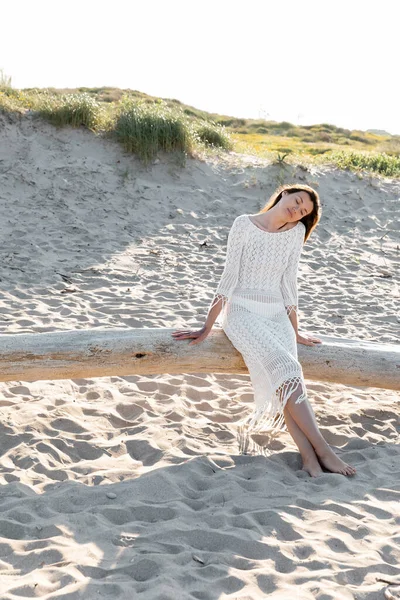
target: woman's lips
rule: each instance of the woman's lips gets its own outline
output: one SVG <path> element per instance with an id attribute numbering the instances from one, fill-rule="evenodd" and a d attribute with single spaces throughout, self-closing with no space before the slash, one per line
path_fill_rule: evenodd
<path id="1" fill-rule="evenodd" d="M 290 216 L 292 216 L 290 209 L 288 207 L 287 211 L 288 210 Z"/>

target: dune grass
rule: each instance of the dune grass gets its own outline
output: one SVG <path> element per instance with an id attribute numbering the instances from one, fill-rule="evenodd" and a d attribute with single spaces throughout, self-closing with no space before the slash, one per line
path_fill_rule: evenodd
<path id="1" fill-rule="evenodd" d="M 342 169 L 362 170 L 391 177 L 400 177 L 400 135 L 393 136 L 385 132 L 349 130 L 325 123 L 317 125 L 297 126 L 290 123 L 238 118 L 208 113 L 182 103 L 175 99 L 163 99 L 152 97 L 138 91 L 113 88 L 44 89 L 34 88 L 19 90 L 11 87 L 11 80 L 0 69 L 0 112 L 24 114 L 29 111 L 57 126 L 85 127 L 96 133 L 114 136 L 127 150 L 136 154 L 145 162 L 152 161 L 159 151 L 171 152 L 176 151 L 184 155 L 191 155 L 198 150 L 217 149 L 261 156 L 277 162 L 333 164 Z"/>
<path id="2" fill-rule="evenodd" d="M 121 101 L 120 111 L 117 117 L 114 130 L 116 136 L 127 150 L 137 154 L 143 161 L 147 162 L 155 157 L 160 150 L 167 152 L 176 151 L 184 153 L 191 153 L 194 141 L 189 120 L 179 109 L 172 109 L 162 102 L 151 104 L 125 97 Z"/>
<path id="3" fill-rule="evenodd" d="M 234 146 L 233 142 L 225 127 L 212 122 L 203 121 L 195 124 L 195 134 L 201 142 L 209 146 L 222 148 L 225 150 L 232 150 Z"/>
<path id="4" fill-rule="evenodd" d="M 99 126 L 102 120 L 102 109 L 99 103 L 87 93 L 81 93 L 79 94 L 65 94 L 58 96 L 50 95 L 42 96 L 36 107 L 37 114 L 53 124 L 60 127 L 67 125 L 78 127 L 83 125 L 89 129 L 94 130 Z"/>
<path id="5" fill-rule="evenodd" d="M 396 177 L 400 176 L 400 156 L 394 156 L 383 153 L 378 154 L 370 153 L 371 154 L 356 152 L 332 152 L 328 158 L 340 168 L 349 168 L 355 170 L 366 170 L 378 173 L 390 177 Z"/>

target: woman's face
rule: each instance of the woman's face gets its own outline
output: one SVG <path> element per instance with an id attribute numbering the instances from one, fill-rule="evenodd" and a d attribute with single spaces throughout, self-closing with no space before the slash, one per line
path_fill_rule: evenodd
<path id="1" fill-rule="evenodd" d="M 312 201 L 308 192 L 302 190 L 298 192 L 293 192 L 289 193 L 288 191 L 284 190 L 281 198 L 278 204 L 281 206 L 281 210 L 285 213 L 285 218 L 287 218 L 288 222 L 294 222 L 299 220 L 312 212 L 314 206 Z"/>

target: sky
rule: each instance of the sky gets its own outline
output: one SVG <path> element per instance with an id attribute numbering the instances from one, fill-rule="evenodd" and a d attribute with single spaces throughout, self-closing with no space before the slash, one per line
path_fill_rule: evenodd
<path id="1" fill-rule="evenodd" d="M 202 110 L 230 116 L 291 122 L 296 125 L 327 123 L 351 129 L 383 129 L 392 134 L 400 134 L 399 86 L 398 69 L 400 54 L 398 40 L 400 5 L 397 0 L 301 0 L 111 0 L 64 0 L 20 0 L 16 2 L 3 2 L 1 7 L 0 70 L 9 77 L 14 88 L 39 87 L 73 88 L 106 86 L 132 89 L 163 98 L 173 98 Z"/>

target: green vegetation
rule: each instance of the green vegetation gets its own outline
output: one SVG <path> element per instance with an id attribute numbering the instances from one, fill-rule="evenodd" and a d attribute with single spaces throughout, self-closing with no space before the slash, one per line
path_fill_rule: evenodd
<path id="1" fill-rule="evenodd" d="M 183 104 L 175 99 L 159 99 L 137 91 L 112 88 L 45 89 L 31 88 L 18 90 L 11 87 L 11 78 L 7 78 L 0 69 L 0 112 L 25 114 L 28 110 L 58 126 L 86 127 L 96 133 L 112 136 L 119 140 L 127 151 L 133 152 L 146 162 L 154 158 L 159 151 L 176 151 L 184 155 L 192 155 L 213 149 L 220 151 L 234 150 L 239 153 L 253 154 L 271 159 L 275 163 L 333 164 L 339 167 L 373 172 L 392 177 L 400 177 L 400 136 L 377 130 L 353 131 L 324 123 L 316 125 L 297 126 L 290 123 L 238 118 L 208 113 Z"/>
<path id="2" fill-rule="evenodd" d="M 65 94 L 57 96 L 49 95 L 46 97 L 42 97 L 42 101 L 38 103 L 36 108 L 38 115 L 55 125 L 60 126 L 70 125 L 77 127 L 82 125 L 94 131 L 101 121 L 101 108 L 99 103 L 87 93 L 80 94 Z"/>
<path id="3" fill-rule="evenodd" d="M 189 120 L 181 111 L 167 106 L 162 102 L 151 104 L 146 104 L 142 102 L 127 98 L 121 99 L 121 109 L 115 124 L 115 134 L 127 150 L 138 154 L 146 162 L 155 157 L 157 152 L 161 150 L 169 152 L 174 150 L 188 153 L 192 151 L 193 137 Z"/>
<path id="4" fill-rule="evenodd" d="M 369 154 L 353 152 L 337 152 L 331 154 L 331 158 L 334 163 L 341 168 L 345 168 L 364 169 L 382 174 L 389 177 L 400 176 L 400 156 L 392 156 L 384 153 L 378 154 Z"/>
<path id="5" fill-rule="evenodd" d="M 4 87 L 11 87 L 11 77 L 7 77 L 4 73 L 2 69 L 0 69 L 0 74 L 1 72 L 0 79 L 0 89 Z"/>
<path id="6" fill-rule="evenodd" d="M 195 134 L 200 141 L 209 146 L 219 147 L 228 150 L 233 150 L 233 144 L 231 139 L 227 132 L 226 128 L 213 122 L 205 121 L 195 125 Z"/>

